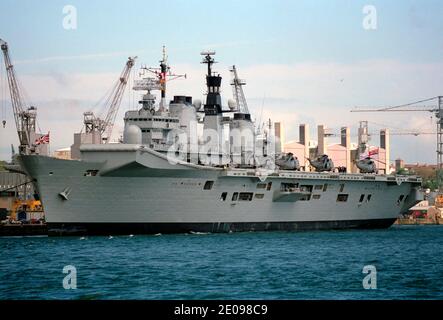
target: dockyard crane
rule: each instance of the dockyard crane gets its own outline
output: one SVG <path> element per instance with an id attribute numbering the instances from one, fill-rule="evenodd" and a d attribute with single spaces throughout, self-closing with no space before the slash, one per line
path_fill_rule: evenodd
<path id="1" fill-rule="evenodd" d="M 99 131 L 103 141 L 107 144 L 110 140 L 115 121 L 116 116 L 118 112 L 131 70 L 135 63 L 136 57 L 128 57 L 126 64 L 118 79 L 112 88 L 110 93 L 105 102 L 104 110 L 108 110 L 104 117 L 97 117 L 90 111 L 84 113 L 84 123 L 86 132 L 89 133 L 93 131 Z"/>
<path id="2" fill-rule="evenodd" d="M 350 112 L 430 112 L 434 114 L 437 120 L 437 129 L 436 133 L 437 139 L 437 170 L 436 177 L 439 190 L 441 195 L 443 191 L 443 121 L 443 96 L 438 96 L 400 105 L 387 107 L 369 108 L 355 108 Z M 420 105 L 425 102 L 428 105 Z"/>
<path id="3" fill-rule="evenodd" d="M 32 106 L 25 108 L 24 100 L 20 90 L 15 71 L 10 58 L 8 44 L 4 40 L 0 39 L 0 46 L 3 53 L 6 71 L 13 110 L 15 122 L 20 144 L 19 151 L 22 155 L 31 152 L 31 137 L 32 133 L 35 133 L 36 125 L 36 108 Z"/>
<path id="4" fill-rule="evenodd" d="M 243 80 L 239 79 L 236 67 L 234 64 L 230 70 L 230 71 L 232 75 L 232 79 L 231 84 L 233 92 L 233 95 L 235 99 L 237 106 L 238 112 L 246 114 L 249 114 L 249 112 L 247 104 L 243 90 L 243 86 L 247 83 Z"/>

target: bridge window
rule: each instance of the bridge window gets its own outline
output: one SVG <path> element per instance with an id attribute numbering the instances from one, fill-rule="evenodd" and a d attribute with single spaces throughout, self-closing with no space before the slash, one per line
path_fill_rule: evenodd
<path id="1" fill-rule="evenodd" d="M 371 199 L 372 195 L 370 193 L 367 197 L 367 201 L 368 203 Z"/>
<path id="2" fill-rule="evenodd" d="M 361 194 L 359 201 L 361 204 L 364 200 L 365 194 Z"/>
<path id="3" fill-rule="evenodd" d="M 349 195 L 347 194 L 338 194 L 337 198 L 337 202 L 347 202 L 348 198 Z"/>
<path id="4" fill-rule="evenodd" d="M 315 200 L 316 200 L 320 199 L 321 195 L 317 194 L 315 194 L 315 196 L 314 194 L 312 198 Z"/>
<path id="5" fill-rule="evenodd" d="M 263 199 L 264 198 L 264 194 L 256 193 L 255 196 L 256 199 Z"/>
<path id="6" fill-rule="evenodd" d="M 340 184 L 340 191 L 338 192 L 343 192 L 345 185 L 344 184 Z"/>
<path id="7" fill-rule="evenodd" d="M 237 201 L 238 197 L 238 192 L 234 192 L 236 193 L 233 193 L 232 200 L 233 201 Z"/>
<path id="8" fill-rule="evenodd" d="M 314 190 L 323 190 L 324 186 L 322 185 L 315 185 Z"/>
<path id="9" fill-rule="evenodd" d="M 223 192 L 221 195 L 220 199 L 221 201 L 225 201 L 227 197 L 227 192 Z"/>
<path id="10" fill-rule="evenodd" d="M 267 185 L 268 184 L 262 183 L 258 183 L 257 185 L 257 189 L 266 189 Z"/>

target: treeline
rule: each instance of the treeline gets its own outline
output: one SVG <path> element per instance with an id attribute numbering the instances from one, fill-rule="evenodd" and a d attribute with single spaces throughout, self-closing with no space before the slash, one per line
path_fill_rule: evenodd
<path id="1" fill-rule="evenodd" d="M 406 175 L 417 175 L 421 177 L 423 181 L 422 186 L 423 188 L 428 189 L 434 190 L 438 189 L 437 175 L 437 171 L 443 182 L 443 171 L 438 171 L 434 169 L 436 168 L 425 167 L 421 167 L 423 168 L 415 168 L 411 170 L 409 170 L 405 168 L 403 168 L 397 171 L 397 174 Z"/>

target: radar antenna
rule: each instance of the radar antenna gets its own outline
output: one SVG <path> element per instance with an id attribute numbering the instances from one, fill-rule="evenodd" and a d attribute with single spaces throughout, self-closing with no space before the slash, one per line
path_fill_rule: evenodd
<path id="1" fill-rule="evenodd" d="M 161 93 L 160 111 L 166 111 L 166 82 L 174 80 L 180 78 L 187 78 L 187 74 L 175 74 L 171 72 L 171 69 L 168 63 L 167 58 L 166 49 L 163 45 L 162 52 L 162 60 L 160 60 L 160 66 L 155 68 L 156 67 L 150 67 L 142 66 L 141 71 L 147 71 L 154 74 L 158 82 Z M 144 79 L 151 79 L 151 80 L 147 80 L 152 84 L 152 80 L 152 78 L 146 78 Z M 157 88 L 150 87 L 152 89 L 145 89 L 149 91 Z"/>
<path id="2" fill-rule="evenodd" d="M 214 51 L 203 51 L 200 53 L 203 57 L 204 55 L 202 62 L 200 63 L 205 64 L 207 64 L 208 71 L 207 75 L 210 76 L 212 75 L 212 65 L 215 63 L 217 63 L 212 56 L 213 56 L 217 53 Z"/>

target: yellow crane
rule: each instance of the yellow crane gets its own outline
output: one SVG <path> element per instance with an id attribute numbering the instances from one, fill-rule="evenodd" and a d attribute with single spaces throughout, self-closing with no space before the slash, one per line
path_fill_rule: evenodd
<path id="1" fill-rule="evenodd" d="M 32 199 L 28 200 L 24 200 L 16 199 L 13 204 L 12 207 L 10 215 L 11 220 L 15 221 L 20 220 L 19 214 L 22 212 L 26 213 L 26 216 L 29 214 L 29 220 L 36 220 L 40 219 L 41 216 L 43 216 L 43 209 L 41 201 Z M 28 218 L 27 217 L 25 217 L 26 220 Z"/>

